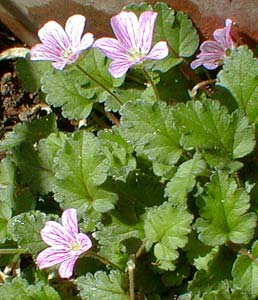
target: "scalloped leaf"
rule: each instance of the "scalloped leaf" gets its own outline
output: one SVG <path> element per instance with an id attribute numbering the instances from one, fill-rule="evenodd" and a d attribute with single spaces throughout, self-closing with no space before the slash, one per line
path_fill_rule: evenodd
<path id="1" fill-rule="evenodd" d="M 231 55 L 225 59 L 224 63 L 223 68 L 218 75 L 218 82 L 217 84 L 229 90 L 235 99 L 239 107 L 245 111 L 248 117 L 251 122 L 258 122 L 258 59 L 253 57 L 253 52 L 246 47 L 248 46 L 241 46 L 232 51 Z"/>
<path id="2" fill-rule="evenodd" d="M 196 181 L 195 177 L 202 175 L 206 169 L 206 164 L 199 153 L 194 155 L 193 159 L 186 161 L 179 166 L 174 176 L 167 184 L 165 190 L 165 196 L 167 196 L 170 203 L 174 205 L 185 206 L 186 204 L 187 194 L 192 191 L 192 190 L 195 185 Z"/>
<path id="3" fill-rule="evenodd" d="M 141 100 L 134 102 L 129 102 L 122 108 L 121 112 L 122 116 L 121 121 L 121 132 L 123 132 L 125 139 L 135 147 L 137 154 L 147 156 L 150 161 L 164 164 L 170 167 L 178 161 L 182 153 L 182 149 L 179 143 L 180 136 L 174 126 L 174 122 L 172 116 L 172 109 L 163 103 L 159 102 L 152 104 L 146 101 Z"/>
<path id="4" fill-rule="evenodd" d="M 56 201 L 61 203 L 62 208 L 68 208 L 73 207 L 78 209 L 82 213 L 92 208 L 99 212 L 105 212 L 114 208 L 114 205 L 117 200 L 117 196 L 113 193 L 106 191 L 99 186 L 106 181 L 109 163 L 101 149 L 101 144 L 97 138 L 92 134 L 84 131 L 76 132 L 71 138 L 68 138 L 62 150 L 58 151 L 55 161 L 56 179 L 54 189 L 55 194 L 54 196 Z"/>
<path id="5" fill-rule="evenodd" d="M 8 133 L 6 137 L 1 142 L 0 147 L 0 151 L 9 150 L 20 145 L 21 143 L 26 142 L 33 144 L 39 140 L 46 137 L 57 130 L 56 125 L 56 117 L 53 113 L 48 115 L 41 118 L 22 123 L 18 123 L 14 128 L 12 132 Z"/>
<path id="6" fill-rule="evenodd" d="M 120 221 L 119 219 L 112 216 L 112 222 L 110 225 L 104 226 L 101 224 L 99 224 L 98 229 L 94 234 L 94 236 L 98 241 L 100 248 L 99 254 L 104 257 L 108 259 L 114 263 L 124 269 L 130 254 L 126 246 L 126 241 L 131 240 L 135 242 L 132 244 L 136 247 L 134 249 L 136 254 L 138 249 L 137 246 L 139 247 L 139 243 L 136 243 L 136 240 L 142 240 L 144 237 L 143 224 L 142 220 L 136 224 L 126 224 Z"/>
<path id="7" fill-rule="evenodd" d="M 191 231 L 191 223 L 194 217 L 186 211 L 172 206 L 170 203 L 165 202 L 165 203 L 158 207 L 149 208 L 147 214 L 144 224 L 145 233 L 148 243 L 147 248 L 150 248 L 154 243 L 154 254 L 157 259 L 159 267 L 163 269 L 173 271 L 175 268 L 175 260 L 178 258 L 179 254 L 177 250 L 179 248 L 183 248 L 186 244 L 188 240 L 187 234 Z"/>
<path id="8" fill-rule="evenodd" d="M 201 102 L 199 101 L 190 101 L 185 104 L 177 104 L 173 113 L 178 131 L 183 135 L 181 141 L 181 142 L 186 149 L 197 147 L 206 151 L 204 155 L 207 161 L 212 165 L 226 167 L 233 161 L 231 160 L 242 157 L 248 154 L 253 150 L 255 143 L 254 127 L 248 124 L 248 121 L 242 112 L 236 111 L 230 115 L 225 107 L 220 105 L 218 101 L 208 99 Z"/>
<path id="9" fill-rule="evenodd" d="M 61 300 L 61 298 L 57 292 L 54 288 L 42 282 L 38 282 L 34 285 L 29 285 L 27 281 L 24 279 L 17 277 L 18 278 L 14 278 L 11 282 L 7 282 L 0 286 L 0 288 L 1 300 Z"/>
<path id="10" fill-rule="evenodd" d="M 240 243 L 247 243 L 253 238 L 257 218 L 254 212 L 246 213 L 250 206 L 250 201 L 249 196 L 245 190 L 238 187 L 234 178 L 230 178 L 226 173 L 218 172 L 211 177 L 211 182 L 205 185 L 205 193 L 199 200 L 197 204 L 200 208 L 199 213 L 201 217 L 197 219 L 196 223 L 199 233 L 199 237 L 202 242 L 208 245 L 214 246 L 221 245 L 227 242 Z"/>
<path id="11" fill-rule="evenodd" d="M 14 241 L 16 241 L 19 247 L 20 248 L 34 256 L 40 251 L 46 248 L 46 244 L 42 240 L 40 233 L 41 230 L 44 226 L 47 221 L 52 220 L 57 218 L 52 215 L 47 215 L 39 211 L 32 211 L 31 211 L 15 216 L 9 220 L 8 225 L 8 230 Z"/>
<path id="12" fill-rule="evenodd" d="M 132 146 L 127 143 L 121 135 L 119 127 L 114 127 L 110 130 L 106 129 L 98 132 L 99 141 L 102 145 L 102 149 L 106 156 L 109 161 L 110 167 L 108 173 L 113 179 L 119 180 L 126 181 L 128 174 L 136 168 L 136 160 L 132 154 L 133 150 Z"/>
<path id="13" fill-rule="evenodd" d="M 239 255 L 235 262 L 232 270 L 232 274 L 235 287 L 240 288 L 247 292 L 251 298 L 249 299 L 257 299 L 258 295 L 258 265 L 257 261 L 258 255 L 258 241 L 256 240 L 253 245 L 251 251 L 251 253 L 247 252 Z"/>
<path id="14" fill-rule="evenodd" d="M 75 281 L 78 285 L 78 286 L 82 300 L 100 300 L 98 299 L 107 300 L 128 300 L 128 296 L 123 289 L 124 281 L 123 275 L 118 271 L 111 270 L 109 274 L 106 274 L 106 272 L 100 271 L 96 272 L 93 276 L 90 272 L 85 276 L 77 278 Z"/>
<path id="15" fill-rule="evenodd" d="M 53 68 L 50 62 L 48 61 L 33 61 L 26 59 L 18 59 L 16 62 L 16 70 L 18 74 L 19 79 L 21 79 L 23 86 L 27 91 L 32 92 L 36 92 L 41 89 L 41 77 L 47 72 L 52 70 Z"/>

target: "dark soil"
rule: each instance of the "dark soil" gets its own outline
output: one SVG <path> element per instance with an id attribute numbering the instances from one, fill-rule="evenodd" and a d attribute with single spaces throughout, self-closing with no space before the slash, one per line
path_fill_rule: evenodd
<path id="1" fill-rule="evenodd" d="M 0 60 L 0 140 L 4 137 L 7 132 L 12 130 L 13 126 L 22 121 L 29 120 L 37 112 L 37 107 L 40 103 L 40 99 L 36 93 L 29 93 L 24 90 L 20 82 L 17 77 L 15 69 L 15 60 Z M 0 53 L 5 50 L 9 49 L 13 47 L 25 47 L 4 25 L 0 23 Z"/>

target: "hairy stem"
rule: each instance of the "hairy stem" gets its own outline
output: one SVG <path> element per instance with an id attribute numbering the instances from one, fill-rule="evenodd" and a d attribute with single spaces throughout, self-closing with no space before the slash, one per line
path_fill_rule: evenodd
<path id="1" fill-rule="evenodd" d="M 108 265 L 109 265 L 122 272 L 124 271 L 118 266 L 112 262 L 105 258 L 101 256 L 96 253 L 91 251 L 87 251 L 84 255 L 84 256 L 89 257 L 95 258 L 96 259 L 103 263 L 103 264 Z"/>
<path id="2" fill-rule="evenodd" d="M 85 75 L 91 80 L 95 82 L 97 84 L 103 89 L 107 92 L 114 98 L 115 98 L 117 102 L 121 105 L 123 105 L 123 103 L 116 94 L 115 94 L 108 88 L 103 84 L 95 78 L 84 69 L 81 66 L 77 65 L 75 66 Z"/>
<path id="3" fill-rule="evenodd" d="M 152 88 L 157 101 L 160 101 L 160 96 L 157 88 L 155 84 L 150 75 L 146 69 L 147 68 L 143 68 L 143 72 L 148 82 L 151 86 Z"/>
<path id="4" fill-rule="evenodd" d="M 24 250 L 23 249 L 13 248 L 7 248 L 5 249 L 0 249 L 0 255 L 9 254 L 20 254 L 24 253 Z"/>
<path id="5" fill-rule="evenodd" d="M 135 300 L 134 282 L 134 274 L 135 264 L 133 260 L 134 259 L 130 259 L 127 263 L 128 268 L 129 284 L 129 299 L 131 300 Z"/>

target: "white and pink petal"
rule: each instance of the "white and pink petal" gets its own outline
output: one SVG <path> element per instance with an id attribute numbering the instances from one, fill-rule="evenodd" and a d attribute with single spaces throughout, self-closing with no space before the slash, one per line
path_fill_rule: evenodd
<path id="1" fill-rule="evenodd" d="M 58 272 L 61 278 L 70 278 L 73 274 L 74 267 L 75 263 L 78 258 L 77 256 L 70 256 L 62 262 L 61 263 Z"/>
<path id="2" fill-rule="evenodd" d="M 139 22 L 137 16 L 132 12 L 123 11 L 117 15 L 112 17 L 111 20 L 111 26 L 115 35 L 120 42 L 128 51 L 132 49 L 137 49 L 139 45 Z"/>
<path id="3" fill-rule="evenodd" d="M 156 43 L 147 56 L 146 54 L 146 59 L 150 59 L 157 60 L 163 59 L 168 55 L 169 51 L 168 47 L 167 42 L 163 41 L 159 41 L 161 42 Z"/>
<path id="4" fill-rule="evenodd" d="M 83 33 L 86 21 L 86 19 L 83 15 L 77 14 L 76 14 L 67 19 L 65 26 L 65 30 L 69 39 L 70 43 L 73 47 L 77 47 L 80 43 L 81 37 Z"/>
<path id="5" fill-rule="evenodd" d="M 96 48 L 106 56 L 111 59 L 119 59 L 117 60 L 123 59 L 127 59 L 128 55 L 128 50 L 123 47 L 119 41 L 113 38 L 104 38 L 106 37 L 96 40 L 95 42 L 92 46 Z"/>
<path id="6" fill-rule="evenodd" d="M 125 60 L 115 60 L 113 61 L 112 61 L 109 67 L 109 71 L 114 78 L 119 78 L 125 75 L 129 68 L 133 66 L 136 63 Z"/>
<path id="7" fill-rule="evenodd" d="M 69 47 L 70 43 L 69 39 L 66 33 L 61 25 L 54 21 L 49 21 L 38 31 L 38 35 L 40 39 L 43 44 L 47 44 L 58 49 L 63 50 L 67 49 Z"/>
<path id="8" fill-rule="evenodd" d="M 152 11 L 146 11 L 142 13 L 139 18 L 139 48 L 140 48 L 142 52 L 147 53 L 150 51 L 152 43 L 153 34 L 155 21 L 158 14 L 156 12 Z"/>
<path id="9" fill-rule="evenodd" d="M 41 231 L 41 236 L 44 242 L 49 245 L 52 246 L 69 246 L 74 240 L 74 236 L 69 233 L 62 225 L 57 222 L 53 221 L 50 221 L 46 222 L 45 226 Z"/>
<path id="10" fill-rule="evenodd" d="M 60 263 L 69 257 L 70 257 L 70 255 L 67 251 L 67 249 L 60 247 L 49 247 L 39 253 L 36 260 L 37 264 L 40 269 L 48 268 Z"/>

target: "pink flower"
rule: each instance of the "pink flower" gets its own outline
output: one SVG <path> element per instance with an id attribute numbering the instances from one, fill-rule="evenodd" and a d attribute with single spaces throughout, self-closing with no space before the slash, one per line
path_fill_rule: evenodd
<path id="1" fill-rule="evenodd" d="M 117 39 L 113 38 L 101 38 L 96 41 L 93 46 L 100 50 L 105 55 L 113 60 L 110 66 L 109 71 L 113 77 L 118 78 L 124 75 L 131 66 L 139 64 L 149 59 L 159 60 L 165 58 L 168 54 L 168 47 L 166 41 L 161 41 L 155 44 L 153 48 L 151 49 L 154 26 L 155 21 L 157 16 L 157 12 L 149 11 L 143 12 L 138 19 L 135 13 L 124 11 L 111 18 L 111 25 L 114 33 Z"/>
<path id="2" fill-rule="evenodd" d="M 62 225 L 57 222 L 53 221 L 48 221 L 45 226 L 41 231 L 41 236 L 44 242 L 50 246 L 50 247 L 40 252 L 37 258 L 37 263 L 39 268 L 42 269 L 51 267 L 57 264 L 60 264 L 59 269 L 59 274 L 61 278 L 68 278 L 72 276 L 74 265 L 76 261 L 81 254 L 85 252 L 92 247 L 92 242 L 86 234 L 80 233 L 78 232 L 78 228 L 77 213 L 75 209 L 68 209 L 63 212 L 62 217 Z"/>
<path id="3" fill-rule="evenodd" d="M 201 53 L 197 55 L 197 59 L 192 62 L 190 66 L 194 69 L 202 65 L 206 68 L 210 70 L 216 69 L 220 65 L 221 65 L 225 57 L 228 53 L 228 50 L 233 50 L 236 46 L 231 36 L 231 32 L 232 20 L 228 19 L 225 22 L 225 27 L 221 29 L 214 30 L 213 36 L 215 41 L 208 40 L 202 43 L 200 47 Z"/>
<path id="4" fill-rule="evenodd" d="M 65 25 L 65 31 L 61 25 L 54 21 L 50 21 L 45 24 L 38 32 L 38 36 L 42 43 L 41 44 L 37 44 L 31 49 L 30 54 L 31 60 L 46 60 L 53 61 L 52 65 L 57 69 L 61 70 L 67 65 L 65 64 L 70 64 L 76 61 L 81 51 L 87 49 L 92 45 L 93 41 L 93 36 L 90 32 L 82 36 L 86 20 L 85 16 L 79 15 L 72 15 L 67 21 Z"/>

